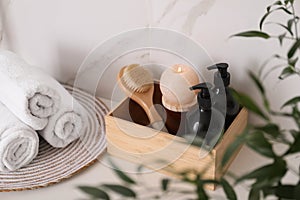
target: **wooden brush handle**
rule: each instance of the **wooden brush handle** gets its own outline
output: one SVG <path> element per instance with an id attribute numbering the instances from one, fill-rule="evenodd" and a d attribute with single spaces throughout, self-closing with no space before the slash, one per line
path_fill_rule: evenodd
<path id="1" fill-rule="evenodd" d="M 154 129 L 161 130 L 165 132 L 168 132 L 165 126 L 165 124 L 162 118 L 157 111 L 154 106 L 152 102 L 144 102 L 147 104 L 145 105 L 147 108 L 144 107 L 144 109 L 149 119 L 151 125 Z"/>
<path id="2" fill-rule="evenodd" d="M 154 129 L 165 132 L 168 132 L 167 128 L 165 127 L 165 123 L 162 121 L 157 121 L 151 124 L 151 125 Z"/>
<path id="3" fill-rule="evenodd" d="M 152 99 L 151 102 L 148 102 L 148 108 L 150 109 L 145 109 L 146 112 L 150 122 L 151 126 L 155 129 L 161 131 L 169 133 L 165 125 L 165 122 L 161 116 L 157 111 L 153 104 Z"/>
<path id="4" fill-rule="evenodd" d="M 162 121 L 162 119 L 158 112 L 156 110 L 154 106 L 150 106 L 152 107 L 148 107 L 148 109 L 145 109 L 145 111 L 149 119 L 150 123 L 151 124 L 158 121 Z"/>

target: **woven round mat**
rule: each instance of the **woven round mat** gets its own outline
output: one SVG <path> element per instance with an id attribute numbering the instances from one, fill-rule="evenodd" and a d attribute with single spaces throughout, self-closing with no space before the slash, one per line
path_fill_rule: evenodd
<path id="1" fill-rule="evenodd" d="M 62 149 L 54 148 L 48 144 L 45 140 L 41 139 L 38 156 L 34 159 L 32 163 L 25 167 L 15 172 L 0 172 L 0 192 L 30 190 L 48 186 L 65 180 L 80 172 L 97 161 L 97 159 L 106 148 L 105 130 L 104 117 L 108 110 L 102 102 L 87 93 L 69 86 L 65 86 L 68 91 L 72 93 L 75 98 L 85 107 L 88 112 L 88 127 L 86 133 L 79 139 Z"/>

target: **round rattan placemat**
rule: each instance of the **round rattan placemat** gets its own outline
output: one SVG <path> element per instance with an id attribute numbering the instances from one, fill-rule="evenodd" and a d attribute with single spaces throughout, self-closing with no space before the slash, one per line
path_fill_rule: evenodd
<path id="1" fill-rule="evenodd" d="M 105 127 L 104 118 L 105 115 L 108 111 L 105 105 L 98 99 L 89 94 L 78 89 L 74 89 L 68 85 L 64 87 L 85 107 L 88 112 L 88 127 L 86 133 L 78 140 L 72 143 L 65 148 L 60 149 L 51 147 L 51 146 L 41 138 L 38 156 L 34 159 L 32 163 L 25 167 L 15 172 L 0 172 L 0 192 L 18 191 L 35 189 L 49 186 L 53 184 L 58 183 L 69 178 L 85 169 L 97 161 L 97 159 L 106 149 Z"/>

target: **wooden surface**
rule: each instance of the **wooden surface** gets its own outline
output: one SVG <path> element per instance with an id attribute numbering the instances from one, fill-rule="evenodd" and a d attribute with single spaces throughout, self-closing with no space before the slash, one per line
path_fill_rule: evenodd
<path id="1" fill-rule="evenodd" d="M 216 177 L 217 179 L 221 177 L 227 170 L 239 152 L 242 146 L 238 147 L 237 149 L 230 159 L 225 167 L 221 168 L 221 161 L 222 163 L 223 156 L 226 150 L 236 139 L 236 137 L 243 133 L 244 130 L 247 125 L 248 119 L 248 110 L 244 108 L 243 108 L 233 122 L 229 127 L 225 133 L 223 137 L 221 142 L 215 147 L 216 155 L 216 168 L 217 172 L 216 173 Z"/>

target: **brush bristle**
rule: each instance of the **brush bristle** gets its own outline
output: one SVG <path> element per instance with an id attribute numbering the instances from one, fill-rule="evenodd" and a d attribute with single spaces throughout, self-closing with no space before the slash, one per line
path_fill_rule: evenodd
<path id="1" fill-rule="evenodd" d="M 152 87 L 153 83 L 153 78 L 151 74 L 148 70 L 141 66 L 137 64 L 133 64 L 124 68 L 123 74 L 121 78 L 121 81 L 125 84 L 128 89 L 134 92 L 142 93 L 146 92 Z"/>

